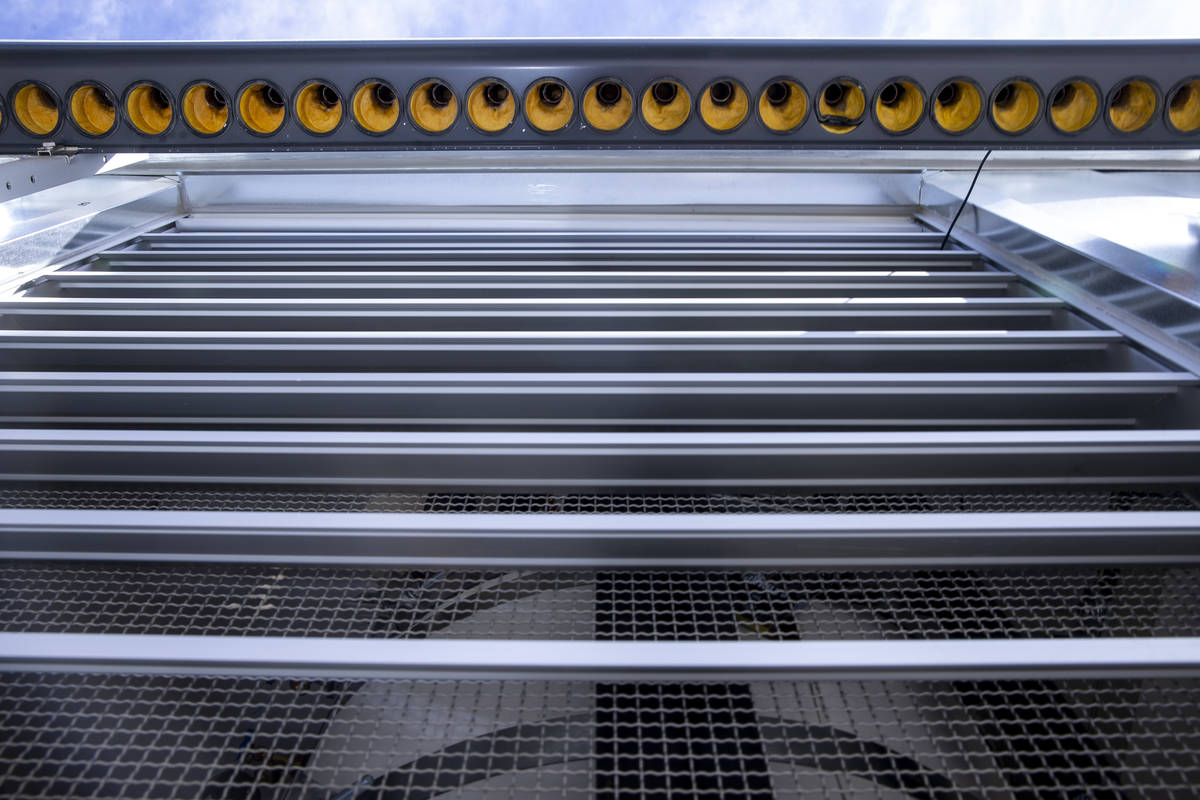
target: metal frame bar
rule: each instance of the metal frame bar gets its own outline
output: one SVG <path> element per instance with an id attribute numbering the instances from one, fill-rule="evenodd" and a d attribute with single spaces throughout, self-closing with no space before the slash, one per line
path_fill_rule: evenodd
<path id="1" fill-rule="evenodd" d="M 1167 564 L 1200 563 L 1200 512 L 1083 512 L 919 514 L 545 514 L 258 512 L 8 509 L 0 522 L 0 556 L 12 559 L 232 562 L 429 567 L 704 568 L 827 568 Z"/>
<path id="2" fill-rule="evenodd" d="M 581 680 L 813 680 L 868 679 L 947 680 L 1187 677 L 1200 676 L 1200 637 L 911 641 L 817 641 L 799 642 L 511 641 L 483 640 L 388 640 L 128 635 L 0 633 L 0 671 L 85 671 L 288 677 Z"/>
<path id="3" fill-rule="evenodd" d="M 436 148 L 704 147 L 811 148 L 991 148 L 1188 147 L 1196 140 L 1169 130 L 1159 112 L 1147 127 L 1133 134 L 1117 133 L 1102 120 L 1073 135 L 1057 132 L 1041 112 L 1025 134 L 1007 135 L 985 119 L 957 136 L 940 130 L 923 114 L 909 132 L 898 136 L 883 129 L 868 109 L 861 124 L 842 135 L 828 131 L 809 112 L 807 122 L 785 135 L 769 131 L 756 117 L 757 100 L 765 84 L 785 75 L 805 87 L 810 106 L 829 81 L 848 76 L 860 84 L 869 108 L 880 88 L 902 76 L 920 86 L 927 100 L 947 80 L 964 76 L 978 83 L 986 106 L 993 92 L 1016 76 L 1037 84 L 1043 113 L 1047 97 L 1061 81 L 1082 76 L 1096 83 L 1102 102 L 1121 81 L 1137 75 L 1166 91 L 1191 74 L 1200 46 L 1196 41 L 994 42 L 968 41 L 698 41 L 506 40 L 308 43 L 5 43 L 0 52 L 0 74 L 7 75 L 6 93 L 24 80 L 39 80 L 65 103 L 70 88 L 82 80 L 98 81 L 110 88 L 118 101 L 133 84 L 153 78 L 175 101 L 172 125 L 160 136 L 142 135 L 121 119 L 113 132 L 100 138 L 86 136 L 65 121 L 48 136 L 30 136 L 10 121 L 0 132 L 0 152 L 32 153 L 48 138 L 57 144 L 102 151 L 293 150 Z M 469 86 L 488 76 L 506 81 L 521 98 L 529 85 L 549 75 L 567 83 L 580 106 L 585 89 L 598 78 L 617 78 L 634 94 L 635 118 L 616 132 L 600 132 L 583 123 L 578 112 L 563 130 L 547 135 L 522 121 L 495 135 L 479 132 L 461 118 L 441 136 L 421 133 L 405 118 L 383 136 L 368 135 L 347 118 L 327 136 L 312 135 L 299 126 L 290 106 L 303 83 L 318 77 L 340 91 L 348 118 L 350 94 L 366 79 L 385 79 L 400 96 L 431 75 L 453 87 L 462 102 Z M 181 90 L 197 78 L 220 85 L 234 108 L 237 90 L 251 81 L 272 81 L 284 95 L 290 112 L 277 135 L 257 137 L 232 119 L 223 131 L 212 137 L 197 136 L 179 118 Z M 694 112 L 675 133 L 661 133 L 646 126 L 635 111 L 643 90 L 666 75 L 684 84 L 696 105 L 706 84 L 728 76 L 741 82 L 750 98 L 748 119 L 736 129 L 720 132 L 708 128 Z"/>
<path id="4" fill-rule="evenodd" d="M 839 488 L 890 489 L 915 487 L 1028 486 L 1084 484 L 1142 486 L 1200 483 L 1200 430 L 886 432 L 846 433 L 475 432 L 251 431 L 0 429 L 0 480 L 30 480 L 362 485 L 425 488 L 432 490 L 550 491 L 563 489 L 732 488 Z"/>

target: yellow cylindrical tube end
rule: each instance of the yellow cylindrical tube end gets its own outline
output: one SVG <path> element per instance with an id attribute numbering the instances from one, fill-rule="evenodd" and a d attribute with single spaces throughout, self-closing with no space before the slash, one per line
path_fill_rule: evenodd
<path id="1" fill-rule="evenodd" d="M 295 101 L 295 114 L 302 127 L 310 133 L 321 135 L 331 133 L 340 125 L 343 115 L 343 104 L 339 94 L 331 84 L 318 81 L 313 81 L 303 86 L 297 94 Z"/>
<path id="2" fill-rule="evenodd" d="M 88 83 L 79 85 L 72 91 L 69 101 L 71 116 L 77 128 L 84 133 L 91 136 L 102 136 L 111 132 L 116 125 L 116 111 L 114 99 L 108 90 L 97 84 Z"/>
<path id="3" fill-rule="evenodd" d="M 548 78 L 535 82 L 526 92 L 524 103 L 525 116 L 530 125 L 540 132 L 549 133 L 560 131 L 569 125 L 574 115 L 575 105 L 572 93 L 567 85 L 558 79 Z"/>
<path id="4" fill-rule="evenodd" d="M 1157 110 L 1157 94 L 1154 88 L 1146 81 L 1134 79 L 1126 81 L 1117 87 L 1110 98 L 1108 113 L 1110 122 L 1115 129 L 1124 133 L 1136 132 L 1146 127 L 1152 120 Z"/>
<path id="5" fill-rule="evenodd" d="M 247 129 L 259 135 L 270 135 L 276 133 L 283 125 L 286 115 L 286 107 L 282 93 L 274 86 L 265 82 L 255 82 L 243 88 L 239 95 L 238 104 L 239 117 Z"/>
<path id="6" fill-rule="evenodd" d="M 201 82 L 194 84 L 185 91 L 182 104 L 185 122 L 196 133 L 206 136 L 212 136 L 220 133 L 227 127 L 230 116 L 229 104 L 225 93 L 214 84 Z"/>
<path id="7" fill-rule="evenodd" d="M 734 130 L 742 124 L 748 115 L 749 105 L 749 98 L 743 87 L 735 81 L 724 79 L 713 83 L 702 92 L 699 107 L 699 111 L 702 121 L 711 129 L 717 132 L 726 132 Z"/>
<path id="8" fill-rule="evenodd" d="M 831 133 L 844 134 L 853 131 L 860 125 L 866 109 L 866 101 L 863 89 L 857 82 L 849 79 L 840 79 L 829 82 L 822 90 L 817 102 L 817 112 L 822 128 Z"/>
<path id="9" fill-rule="evenodd" d="M 440 80 L 430 79 L 420 83 L 411 91 L 409 99 L 409 116 L 418 128 L 428 133 L 440 133 L 449 129 L 457 119 L 458 111 L 458 101 L 449 85 Z"/>
<path id="10" fill-rule="evenodd" d="M 1040 98 L 1037 88 L 1029 81 L 1018 79 L 1003 82 L 993 94 L 991 108 L 992 119 L 997 128 L 1006 133 L 1019 134 L 1031 128 L 1036 122 L 1040 112 Z"/>
<path id="11" fill-rule="evenodd" d="M 976 85 L 966 80 L 951 80 L 940 86 L 934 96 L 932 107 L 932 114 L 935 124 L 947 133 L 956 134 L 964 133 L 974 127 L 980 119 L 983 106 L 982 94 Z"/>
<path id="12" fill-rule="evenodd" d="M 802 124 L 808 112 L 808 98 L 803 88 L 795 81 L 781 77 L 769 83 L 761 93 L 758 104 L 759 117 L 767 128 L 778 133 L 784 133 L 794 130 Z"/>
<path id="13" fill-rule="evenodd" d="M 1167 118 L 1171 126 L 1177 131 L 1183 133 L 1192 133 L 1200 131 L 1200 78 L 1189 80 L 1177 86 L 1172 92 L 1168 100 Z"/>
<path id="14" fill-rule="evenodd" d="M 127 118 L 137 131 L 147 135 L 161 135 L 170 127 L 173 117 L 173 110 L 170 96 L 158 86 L 148 83 L 140 83 L 130 89 L 127 95 L 125 105 Z"/>
<path id="15" fill-rule="evenodd" d="M 623 83 L 609 77 L 595 82 L 586 90 L 583 101 L 583 110 L 584 118 L 590 126 L 600 131 L 609 132 L 618 130 L 628 123 L 633 114 L 633 101 L 631 93 Z"/>
<path id="16" fill-rule="evenodd" d="M 885 83 L 877 93 L 874 105 L 875 116 L 881 127 L 892 134 L 904 134 L 914 129 L 924 115 L 925 101 L 923 92 L 915 82 L 900 78 Z"/>
<path id="17" fill-rule="evenodd" d="M 1052 125 L 1061 132 L 1070 134 L 1079 132 L 1086 129 L 1095 121 L 1100 104 L 1099 93 L 1090 82 L 1080 79 L 1065 82 L 1055 89 L 1050 98 L 1049 112 Z"/>
<path id="18" fill-rule="evenodd" d="M 509 86 L 505 83 L 496 79 L 486 79 L 476 84 L 468 93 L 467 102 L 467 114 L 469 122 L 477 129 L 486 133 L 498 133 L 504 131 L 514 122 L 516 113 L 516 102 Z"/>
<path id="19" fill-rule="evenodd" d="M 352 105 L 355 122 L 365 131 L 372 134 L 384 134 L 393 129 L 399 120 L 401 105 L 392 86 L 380 80 L 370 80 L 359 86 L 352 99 Z"/>
<path id="20" fill-rule="evenodd" d="M 18 123 L 26 132 L 36 136 L 43 136 L 51 134 L 58 128 L 60 117 L 58 103 L 54 96 L 47 88 L 35 83 L 29 83 L 18 89 L 13 99 L 13 113 Z"/>
<path id="21" fill-rule="evenodd" d="M 690 114 L 691 108 L 690 95 L 682 84 L 669 79 L 662 79 L 651 84 L 643 94 L 641 104 L 642 116 L 648 126 L 660 132 L 668 132 L 676 130 L 686 122 Z"/>

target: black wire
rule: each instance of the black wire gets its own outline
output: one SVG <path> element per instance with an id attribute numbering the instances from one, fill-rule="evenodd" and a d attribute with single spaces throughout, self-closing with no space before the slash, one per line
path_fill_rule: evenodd
<path id="1" fill-rule="evenodd" d="M 951 232 L 963 211 L 976 184 L 984 165 L 990 156 L 992 152 L 989 148 L 985 154 L 977 168 L 967 192 L 945 233 L 939 249 L 944 250 L 950 238 Z"/>

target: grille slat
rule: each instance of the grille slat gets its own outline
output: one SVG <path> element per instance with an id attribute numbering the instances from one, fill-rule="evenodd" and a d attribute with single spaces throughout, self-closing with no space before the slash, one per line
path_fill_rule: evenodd
<path id="1" fill-rule="evenodd" d="M 858 230 L 851 228 L 835 231 L 787 232 L 756 230 L 750 232 L 694 230 L 685 233 L 623 230 L 598 233 L 579 230 L 539 231 L 474 230 L 358 232 L 249 231 L 232 234 L 213 230 L 190 231 L 189 219 L 180 220 L 181 227 L 169 233 L 152 233 L 141 236 L 131 248 L 141 250 L 227 250 L 295 248 L 340 250 L 366 248 L 422 248 L 433 244 L 441 248 L 469 249 L 485 245 L 490 249 L 560 248 L 569 245 L 605 250 L 635 244 L 640 248 L 672 249 L 694 247 L 700 242 L 708 250 L 730 250 L 739 251 L 788 247 L 806 250 L 836 247 L 840 249 L 932 249 L 940 245 L 942 234 L 918 230 Z"/>
<path id="2" fill-rule="evenodd" d="M 38 279 L 0 307 L 9 329 L 0 340 L 0 425 L 103 431 L 193 429 L 201 449 L 208 429 L 295 431 L 294 446 L 306 446 L 300 431 L 345 431 L 354 427 L 396 432 L 569 433 L 778 431 L 964 431 L 1052 431 L 1156 428 L 1172 423 L 1195 377 L 1171 368 L 966 250 L 942 250 L 933 232 L 843 219 L 828 230 L 749 231 L 732 221 L 693 230 L 586 230 L 602 217 L 572 219 L 563 231 L 489 230 L 482 216 L 474 229 L 367 231 L 204 230 L 206 215 L 195 213 L 181 230 L 154 233 Z M 595 462 L 596 468 L 563 469 L 546 450 L 526 468 L 504 467 L 523 488 L 558 473 L 578 487 L 792 486 L 898 486 L 915 479 L 944 480 L 897 453 L 888 479 L 851 478 L 830 464 L 816 481 L 795 462 L 748 475 L 729 449 L 697 440 L 730 469 L 690 471 L 644 448 L 626 463 L 579 451 L 569 463 Z M 71 460 L 89 471 L 69 470 L 37 445 L 20 457 L 43 474 L 75 480 L 127 473 L 93 449 Z M 451 485 L 465 478 L 466 463 L 421 459 L 426 485 Z M 212 463 L 166 472 L 180 479 L 198 470 L 249 479 L 234 467 Z M 970 483 L 1009 484 L 1015 478 L 998 462 L 990 476 L 963 474 Z M 1139 482 L 1130 476 L 1110 474 L 1100 453 L 1090 480 Z M 1193 479 L 1164 456 L 1159 482 Z M 1048 478 L 1080 469 L 1046 459 Z M 377 481 L 370 469 L 350 469 L 349 480 Z M 493 476 L 479 475 L 467 485 L 499 487 Z M 548 441 L 509 439 L 518 448 L 536 448 Z M 256 480 L 299 478 L 271 470 Z M 481 449 L 470 463 L 491 461 Z"/>

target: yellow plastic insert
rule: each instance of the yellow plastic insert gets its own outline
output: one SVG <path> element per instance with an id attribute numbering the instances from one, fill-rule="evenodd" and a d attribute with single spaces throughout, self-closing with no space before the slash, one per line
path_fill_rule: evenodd
<path id="1" fill-rule="evenodd" d="M 852 120 L 860 120 L 866 108 L 866 100 L 862 88 L 852 81 L 842 80 L 831 83 L 821 92 L 817 108 L 820 115 L 827 116 L 837 116 Z M 858 127 L 860 122 L 846 123 L 822 122 L 821 126 L 827 131 L 838 134 L 848 133 Z"/>
<path id="2" fill-rule="evenodd" d="M 352 102 L 355 119 L 362 128 L 372 133 L 385 133 L 391 130 L 399 120 L 400 104 L 393 89 L 386 84 L 377 81 L 364 84 L 356 91 Z"/>
<path id="3" fill-rule="evenodd" d="M 1172 126 L 1180 132 L 1190 133 L 1200 130 L 1200 79 L 1192 80 L 1177 88 L 1171 96 L 1168 108 L 1168 118 Z"/>
<path id="4" fill-rule="evenodd" d="M 447 84 L 434 80 L 422 83 L 414 90 L 409 99 L 409 109 L 410 117 L 416 125 L 427 132 L 440 133 L 451 127 L 458 115 L 458 102 Z"/>
<path id="5" fill-rule="evenodd" d="M 896 80 L 884 85 L 879 92 L 875 101 L 875 113 L 880 125 L 891 133 L 903 133 L 911 130 L 919 123 L 925 108 L 924 104 L 925 100 L 920 88 L 910 81 Z"/>
<path id="6" fill-rule="evenodd" d="M 331 132 L 340 124 L 343 113 L 343 105 L 339 95 L 333 87 L 321 82 L 312 82 L 302 88 L 295 100 L 295 113 L 302 127 L 313 133 L 324 134 Z"/>
<path id="7" fill-rule="evenodd" d="M 979 118 L 982 108 L 982 96 L 977 87 L 968 81 L 953 81 L 941 87 L 933 103 L 933 116 L 937 125 L 949 133 L 960 133 L 972 127 Z"/>
<path id="8" fill-rule="evenodd" d="M 1143 81 L 1131 80 L 1121 85 L 1113 95 L 1108 111 L 1110 120 L 1116 129 L 1123 132 L 1135 132 L 1145 127 L 1152 120 L 1157 108 L 1157 97 L 1153 87 Z"/>
<path id="9" fill-rule="evenodd" d="M 56 129 L 59 123 L 59 110 L 53 96 L 44 88 L 35 84 L 29 84 L 19 89 L 14 98 L 13 112 L 17 120 L 26 131 L 35 135 L 48 135 Z"/>
<path id="10" fill-rule="evenodd" d="M 473 125 L 480 130 L 490 133 L 500 132 L 508 128 L 515 119 L 516 103 L 509 87 L 500 81 L 488 80 L 478 84 L 470 91 L 467 101 L 467 109 L 468 117 Z"/>
<path id="11" fill-rule="evenodd" d="M 150 84 L 139 84 L 132 89 L 127 96 L 126 105 L 127 116 L 136 129 L 144 134 L 157 135 L 164 133 L 171 124 L 173 113 L 169 96 L 164 91 Z"/>
<path id="12" fill-rule="evenodd" d="M 72 93 L 70 99 L 70 107 L 72 118 L 77 126 L 87 134 L 98 136 L 109 133 L 116 124 L 116 111 L 111 95 L 100 86 L 93 84 L 85 84 L 76 88 Z"/>
<path id="13" fill-rule="evenodd" d="M 583 112 L 587 123 L 598 130 L 611 131 L 619 129 L 625 125 L 632 116 L 633 108 L 632 96 L 626 87 L 614 80 L 609 79 L 596 82 L 586 91 L 583 102 Z M 613 99 L 615 94 L 615 102 L 605 102 Z"/>
<path id="14" fill-rule="evenodd" d="M 797 83 L 789 80 L 774 81 L 764 89 L 758 104 L 759 115 L 765 125 L 770 129 L 777 132 L 785 132 L 793 130 L 804 121 L 808 108 L 808 100 L 804 91 Z"/>
<path id="15" fill-rule="evenodd" d="M 525 97 L 524 106 L 526 118 L 533 127 L 542 132 L 554 132 L 565 128 L 570 122 L 574 113 L 574 100 L 571 92 L 564 82 L 551 79 L 539 82 L 530 88 Z"/>
<path id="16" fill-rule="evenodd" d="M 676 130 L 685 123 L 690 113 L 690 95 L 682 85 L 673 81 L 659 81 L 647 88 L 642 98 L 641 107 L 642 116 L 648 125 L 653 129 L 665 132 Z M 674 95 L 669 102 L 663 103 L 656 98 L 655 89 L 660 84 L 668 84 L 673 87 Z"/>
<path id="17" fill-rule="evenodd" d="M 239 96 L 238 109 L 242 121 L 250 130 L 262 135 L 275 134 L 283 124 L 286 114 L 282 96 L 276 89 L 265 83 L 256 83 L 245 88 Z"/>
<path id="18" fill-rule="evenodd" d="M 1095 119 L 1099 106 L 1099 96 L 1094 87 L 1086 81 L 1071 81 L 1060 86 L 1055 92 L 1050 102 L 1050 115 L 1052 123 L 1059 130 L 1066 133 L 1075 133 L 1088 127 Z"/>
<path id="19" fill-rule="evenodd" d="M 740 125 L 746 118 L 749 107 L 748 95 L 740 85 L 733 81 L 720 81 L 713 84 L 702 94 L 699 107 L 701 117 L 707 126 L 716 131 L 722 132 L 732 130 Z M 714 89 L 718 96 L 714 100 Z M 719 104 L 717 100 L 726 100 Z"/>
<path id="20" fill-rule="evenodd" d="M 195 131 L 203 135 L 214 135 L 224 130 L 228 123 L 230 114 L 228 101 L 223 92 L 213 85 L 205 83 L 196 83 L 185 92 L 183 100 L 183 113 L 185 121 Z"/>
<path id="21" fill-rule="evenodd" d="M 1002 85 L 993 98 L 992 107 L 992 118 L 998 128 L 1007 133 L 1020 133 L 1031 127 L 1036 122 L 1040 109 L 1040 101 L 1037 90 L 1032 84 L 1021 80 L 1013 80 Z"/>

